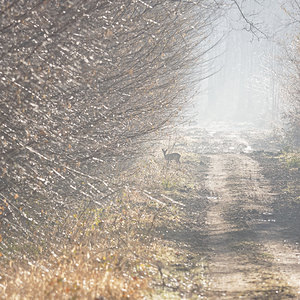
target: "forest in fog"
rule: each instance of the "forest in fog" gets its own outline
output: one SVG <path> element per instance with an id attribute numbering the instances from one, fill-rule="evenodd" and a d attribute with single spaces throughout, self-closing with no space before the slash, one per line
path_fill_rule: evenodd
<path id="1" fill-rule="evenodd" d="M 238 9 L 228 11 L 218 22 L 212 37 L 215 41 L 219 41 L 219 45 L 211 50 L 207 56 L 211 72 L 215 74 L 202 83 L 202 92 L 197 99 L 197 103 L 200 117 L 215 120 L 230 120 L 250 122 L 258 126 L 271 127 L 275 125 L 282 126 L 282 115 L 292 107 L 285 101 L 291 97 L 290 93 L 294 84 L 292 77 L 296 74 L 298 41 L 297 2 L 285 1 L 249 1 L 243 3 L 242 7 L 245 14 L 249 19 L 245 20 Z"/>
<path id="2" fill-rule="evenodd" d="M 295 150 L 300 144 L 300 4 L 299 0 L 149 0 L 70 0 L 64 1 L 18 0 L 12 1 L 0 0 L 0 264 L 6 271 L 6 277 L 0 274 L 0 286 L 13 300 L 16 296 L 3 281 L 14 277 L 14 261 L 21 267 L 37 266 L 39 260 L 51 256 L 47 270 L 53 268 L 57 256 L 62 262 L 67 253 L 82 253 L 76 247 L 87 247 L 92 252 L 94 244 L 101 255 L 98 262 L 103 275 L 111 267 L 116 281 L 129 281 L 127 291 L 135 300 L 137 287 L 146 284 L 142 273 L 146 252 L 134 244 L 142 241 L 143 247 L 156 239 L 149 236 L 155 226 L 160 207 L 151 208 L 152 216 L 141 199 L 161 204 L 148 190 L 148 184 L 161 180 L 159 186 L 169 189 L 176 184 L 168 170 L 171 159 L 162 148 L 186 144 L 187 133 L 180 133 L 180 124 L 217 121 L 245 123 L 261 128 L 276 129 L 282 147 Z M 148 260 L 149 267 L 165 285 L 160 264 Z M 115 294 L 104 289 L 107 299 L 129 299 L 118 294 L 123 287 L 122 283 Z M 43 288 L 50 290 L 62 282 L 52 284 L 51 277 Z M 87 292 L 84 297 L 91 299 L 106 299 Z M 131 263 L 123 263 L 128 251 Z M 160 162 L 165 159 L 167 167 L 160 168 Z M 30 274 L 24 271 L 23 275 L 30 281 Z M 114 257 L 109 268 L 108 257 Z M 184 182 L 184 189 L 192 188 Z M 129 271 L 133 263 L 135 272 Z M 204 158 L 202 165 L 208 165 Z"/>
<path id="3" fill-rule="evenodd" d="M 50 237 L 45 232 L 53 233 L 51 227 L 56 226 L 58 220 L 62 221 L 73 211 L 94 207 L 114 198 L 123 187 L 123 183 L 116 182 L 115 178 L 123 167 L 129 165 L 142 153 L 140 147 L 179 112 L 190 92 L 191 86 L 186 86 L 193 64 L 200 60 L 207 47 L 204 43 L 209 35 L 212 23 L 218 14 L 212 2 L 207 5 L 187 2 L 182 3 L 153 1 L 148 3 L 141 1 L 70 1 L 64 2 L 18 1 L 10 3 L 3 0 L 1 26 L 1 155 L 1 200 L 5 206 L 1 216 L 4 239 L 3 245 L 10 255 L 10 239 L 16 236 L 24 239 L 23 244 L 36 242 L 30 230 L 36 230 L 46 242 Z M 59 242 L 66 230 L 62 227 L 54 241 Z M 83 209 L 80 200 L 85 202 Z"/>

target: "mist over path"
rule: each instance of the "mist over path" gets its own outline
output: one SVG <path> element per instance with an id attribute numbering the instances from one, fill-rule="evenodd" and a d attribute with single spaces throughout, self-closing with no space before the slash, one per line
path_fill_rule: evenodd
<path id="1" fill-rule="evenodd" d="M 189 244 L 188 249 L 193 252 L 194 261 L 204 260 L 202 286 L 198 291 L 190 292 L 187 297 L 193 298 L 201 290 L 200 295 L 205 299 L 300 299 L 300 286 L 299 225 L 297 219 L 299 212 L 299 205 L 293 202 L 291 194 L 286 194 L 278 188 L 282 186 L 271 177 L 281 174 L 281 184 L 285 179 L 285 175 L 290 185 L 299 183 L 299 170 L 293 170 L 291 174 L 284 173 L 278 159 L 280 154 L 275 143 L 263 139 L 265 133 L 256 129 L 231 130 L 222 126 L 204 130 L 197 128 L 189 129 L 182 147 L 199 158 L 183 158 L 182 168 L 194 175 L 196 185 L 200 186 L 201 198 L 195 199 L 191 196 L 181 199 L 186 206 L 186 223 L 182 223 L 174 232 L 169 228 L 164 235 L 166 239 L 180 243 Z M 192 274 L 197 263 L 195 262 L 185 271 Z"/>

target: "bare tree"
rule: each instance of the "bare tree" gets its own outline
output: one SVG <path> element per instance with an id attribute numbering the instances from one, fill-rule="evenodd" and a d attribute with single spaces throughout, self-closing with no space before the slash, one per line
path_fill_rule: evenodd
<path id="1" fill-rule="evenodd" d="M 284 46 L 283 62 L 284 66 L 284 71 L 281 77 L 282 81 L 282 88 L 285 107 L 284 116 L 286 123 L 286 134 L 288 143 L 293 146 L 300 146 L 300 90 L 299 86 L 300 70 L 300 41 L 299 36 L 300 14 L 300 4 L 298 0 L 290 0 L 283 7 L 284 10 L 289 17 L 289 26 L 292 26 L 290 31 L 291 39 L 288 44 Z"/>
<path id="2" fill-rule="evenodd" d="M 177 114 L 179 109 L 185 103 L 187 90 L 193 88 L 192 71 L 208 48 L 205 43 L 211 32 L 211 26 L 217 15 L 218 5 L 213 1 L 146 1 L 116 0 L 22 1 L 8 1 L 0 0 L 0 95 L 1 181 L 0 186 L 2 251 L 6 257 L 14 254 L 11 246 L 17 236 L 20 243 L 25 247 L 38 241 L 47 243 L 52 238 L 59 242 L 69 236 L 63 226 L 73 211 L 84 211 L 88 207 L 103 206 L 105 201 L 113 199 L 122 187 L 116 179 L 126 161 L 131 161 L 140 154 L 140 150 L 150 134 L 162 128 Z"/>

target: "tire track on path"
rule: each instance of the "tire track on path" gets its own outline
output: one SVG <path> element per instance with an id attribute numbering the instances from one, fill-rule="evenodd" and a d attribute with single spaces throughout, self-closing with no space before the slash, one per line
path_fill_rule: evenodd
<path id="1" fill-rule="evenodd" d="M 278 231 L 272 222 L 268 222 L 264 217 L 272 214 L 271 204 L 272 198 L 268 184 L 261 175 L 258 163 L 247 156 L 242 154 L 220 154 L 211 156 L 211 165 L 206 184 L 207 188 L 211 190 L 213 197 L 209 197 L 211 204 L 207 214 L 207 220 L 206 224 L 207 230 L 209 254 L 210 257 L 208 275 L 209 286 L 205 296 L 209 299 L 283 299 L 298 298 L 300 280 L 299 274 L 300 270 L 297 271 L 297 256 L 295 250 L 285 246 L 278 235 Z"/>

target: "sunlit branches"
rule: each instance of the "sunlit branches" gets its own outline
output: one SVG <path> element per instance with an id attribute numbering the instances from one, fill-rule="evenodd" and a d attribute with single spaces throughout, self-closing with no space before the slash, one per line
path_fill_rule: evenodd
<path id="1" fill-rule="evenodd" d="M 1 184 L 1 201 L 8 204 L 1 217 L 3 227 L 10 232 L 10 236 L 22 236 L 24 244 L 28 239 L 28 232 L 37 232 L 46 236 L 51 228 L 56 228 L 57 234 L 53 239 L 58 241 L 68 236 L 61 226 L 72 210 L 78 210 L 113 199 L 120 189 L 115 180 L 126 161 L 132 162 L 141 153 L 140 148 L 150 135 L 167 125 L 185 103 L 187 88 L 193 90 L 192 69 L 201 62 L 202 54 L 207 48 L 202 45 L 209 35 L 217 7 L 211 1 L 95 1 L 2 1 L 0 3 L 0 92 Z M 13 241 L 8 240 L 4 250 L 10 256 L 8 244 Z"/>

